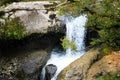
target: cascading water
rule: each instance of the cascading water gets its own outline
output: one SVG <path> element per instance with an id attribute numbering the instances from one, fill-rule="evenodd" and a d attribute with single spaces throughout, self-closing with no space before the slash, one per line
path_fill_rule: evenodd
<path id="1" fill-rule="evenodd" d="M 62 70 L 72 62 L 78 58 L 84 53 L 85 53 L 84 48 L 85 50 L 84 38 L 85 34 L 85 30 L 84 26 L 87 20 L 86 15 L 81 15 L 83 16 L 80 16 L 76 18 L 64 16 L 63 17 L 62 19 L 64 20 L 62 21 L 66 23 L 67 33 L 66 31 L 66 36 L 70 41 L 74 41 L 75 44 L 77 48 L 77 52 L 72 51 L 70 48 L 66 50 L 65 55 L 64 52 L 60 52 L 56 51 L 53 50 L 51 54 L 51 57 L 48 61 L 46 65 L 51 64 L 53 64 L 57 66 L 57 70 L 54 76 L 51 80 L 56 80 L 57 78 L 57 76 L 61 71 Z M 44 69 L 43 72 L 45 71 Z M 60 53 L 62 54 L 59 54 Z"/>

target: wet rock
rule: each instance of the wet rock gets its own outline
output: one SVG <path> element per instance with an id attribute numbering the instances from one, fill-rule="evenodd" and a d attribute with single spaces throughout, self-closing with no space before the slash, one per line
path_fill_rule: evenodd
<path id="1" fill-rule="evenodd" d="M 57 70 L 57 66 L 52 64 L 50 64 L 46 66 L 45 69 L 46 74 L 45 75 L 46 80 L 51 80 L 51 79 L 54 75 Z"/>
<path id="2" fill-rule="evenodd" d="M 83 80 L 83 79 L 85 76 L 88 70 L 97 58 L 100 53 L 99 50 L 99 48 L 95 49 L 92 49 L 90 50 L 78 59 L 77 60 L 73 62 L 61 72 L 58 76 L 57 80 Z"/>
<path id="3" fill-rule="evenodd" d="M 117 53 L 118 52 L 114 52 L 111 54 L 107 55 L 102 58 L 98 58 L 98 55 L 100 55 L 100 53 L 99 49 L 91 49 L 91 50 L 84 54 L 83 56 L 72 63 L 59 74 L 57 80 L 97 80 L 98 77 L 105 76 L 107 75 L 108 77 L 112 77 L 112 75 L 110 73 L 112 72 L 117 73 L 118 71 L 118 74 L 114 75 L 113 74 L 113 79 L 116 75 L 117 78 L 120 78 L 119 73 L 120 75 L 120 56 L 119 52 Z M 99 78 L 101 79 L 99 80 L 105 80 L 103 79 Z"/>

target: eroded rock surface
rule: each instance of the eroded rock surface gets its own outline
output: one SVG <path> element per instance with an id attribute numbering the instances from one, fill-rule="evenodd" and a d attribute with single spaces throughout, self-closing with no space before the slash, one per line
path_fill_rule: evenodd
<path id="1" fill-rule="evenodd" d="M 46 62 L 49 58 L 49 56 L 47 52 L 45 51 L 38 51 L 31 53 L 32 52 L 24 53 L 26 54 L 20 56 L 20 55 L 16 57 L 11 59 L 12 58 L 3 58 L 2 56 L 0 63 L 1 64 L 0 67 L 0 80 L 2 79 L 5 80 L 5 79 L 10 80 L 21 80 L 19 79 L 26 80 L 38 80 L 40 75 L 40 72 L 42 68 L 45 64 Z"/>
<path id="2" fill-rule="evenodd" d="M 34 2 L 23 2 L 13 3 L 9 5 L 3 9 L 6 13 L 6 15 L 4 16 L 9 17 L 7 16 L 14 18 L 19 18 L 20 20 L 23 24 L 25 26 L 26 32 L 30 34 L 35 33 L 47 33 L 47 32 L 56 30 L 57 31 L 58 29 L 58 32 L 60 28 L 61 30 L 60 26 L 61 28 L 60 23 L 61 23 L 60 19 L 60 16 L 57 15 L 57 11 L 54 11 L 54 9 L 50 9 L 50 6 L 58 4 L 60 2 L 55 2 L 54 0 L 54 3 L 47 1 L 38 1 Z M 52 19 L 51 16 L 52 15 L 54 14 L 56 15 L 52 16 Z"/>
<path id="3" fill-rule="evenodd" d="M 102 76 L 107 75 L 111 72 L 115 72 L 120 71 L 120 54 L 116 53 L 112 53 L 112 54 L 105 56 L 101 59 L 92 65 L 90 69 L 89 68 L 87 75 L 86 73 L 86 78 L 83 80 L 89 80 L 87 79 L 92 80 L 96 80 L 97 75 L 98 76 Z"/>
<path id="4" fill-rule="evenodd" d="M 40 76 L 42 68 L 43 68 L 47 61 L 50 57 L 50 53 L 54 46 L 59 45 L 60 36 L 61 38 L 62 36 L 63 35 L 52 33 L 54 34 L 50 33 L 49 34 L 43 35 L 36 34 L 35 36 L 35 34 L 28 37 L 22 40 L 13 42 L 14 43 L 9 43 L 9 45 L 4 45 L 0 46 L 1 51 L 0 64 L 0 80 L 22 80 L 20 79 L 25 80 L 40 80 Z"/>
<path id="5" fill-rule="evenodd" d="M 78 59 L 72 63 L 61 72 L 58 76 L 57 80 L 82 80 L 85 76 L 86 75 L 88 70 L 97 58 L 99 54 L 100 54 L 99 49 L 92 49 L 86 53 Z"/>
<path id="6" fill-rule="evenodd" d="M 120 74 L 119 70 L 120 72 L 120 52 L 116 53 L 118 52 L 114 52 L 111 54 L 107 55 L 100 59 L 98 59 L 98 56 L 100 53 L 99 49 L 92 49 L 86 53 L 81 57 L 75 61 L 62 71 L 59 75 L 57 79 L 58 80 L 95 80 L 100 76 L 106 76 L 106 75 L 112 77 L 112 75 L 110 76 L 110 73 L 113 72 L 118 72 L 118 74 L 116 75 L 119 80 L 120 76 L 119 74 Z M 99 80 L 103 80 L 105 79 L 101 79 Z M 111 80 L 113 80 L 112 78 Z"/>

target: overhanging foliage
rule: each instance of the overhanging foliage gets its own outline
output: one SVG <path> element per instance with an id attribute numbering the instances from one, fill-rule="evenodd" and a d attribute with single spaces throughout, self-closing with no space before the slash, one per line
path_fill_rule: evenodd
<path id="1" fill-rule="evenodd" d="M 119 0 L 79 0 L 81 1 L 76 1 L 70 4 L 60 7 L 61 13 L 69 15 L 72 15 L 77 16 L 81 14 L 87 14 L 88 16 L 88 21 L 86 25 L 87 28 L 94 31 L 98 32 L 98 33 L 100 37 L 96 39 L 92 39 L 94 40 L 90 43 L 93 45 L 102 44 L 105 46 L 110 47 L 113 49 L 119 49 L 120 47 L 120 9 Z"/>

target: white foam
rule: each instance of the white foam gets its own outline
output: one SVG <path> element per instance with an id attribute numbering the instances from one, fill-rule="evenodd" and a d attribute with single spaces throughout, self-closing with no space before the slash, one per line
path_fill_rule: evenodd
<path id="1" fill-rule="evenodd" d="M 69 17 L 64 17 L 64 21 L 66 24 L 67 29 L 66 36 L 70 41 L 74 41 L 76 45 L 78 52 L 74 52 L 70 49 L 68 49 L 66 50 L 66 54 L 61 55 L 57 52 L 53 51 L 52 50 L 51 57 L 48 61 L 46 65 L 51 64 L 53 64 L 57 66 L 57 70 L 55 76 L 50 80 L 55 80 L 57 79 L 57 75 L 66 67 L 72 62 L 81 56 L 85 51 L 84 52 L 85 47 L 84 42 L 85 32 L 85 28 L 84 26 L 87 20 L 86 16 L 84 15 L 78 17 L 77 18 Z"/>

